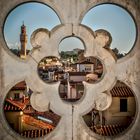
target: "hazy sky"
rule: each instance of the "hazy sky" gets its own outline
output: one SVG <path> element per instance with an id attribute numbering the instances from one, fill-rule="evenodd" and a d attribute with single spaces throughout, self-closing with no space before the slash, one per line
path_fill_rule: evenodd
<path id="1" fill-rule="evenodd" d="M 129 16 L 128 12 L 123 9 L 122 8 L 115 5 L 108 4 L 104 4 L 95 7 L 88 12 L 84 18 L 82 22 L 82 24 L 84 24 L 90 27 L 94 31 L 98 29 L 104 29 L 110 32 L 112 36 L 113 40 L 112 43 L 111 48 L 117 48 L 122 52 L 128 52 L 132 47 L 134 43 L 136 35 L 136 31 L 134 22 L 130 15 Z M 31 49 L 30 38 L 32 32 L 38 28 L 46 28 L 50 30 L 57 25 L 61 23 L 58 17 L 54 11 L 49 7 L 43 4 L 39 3 L 31 2 L 33 3 L 28 3 L 20 5 L 11 12 L 6 20 L 4 28 L 4 33 L 5 39 L 7 43 L 10 48 L 18 48 L 20 45 L 19 37 L 20 33 L 20 26 L 22 25 L 23 21 L 27 28 L 28 42 L 28 48 Z M 64 39 L 60 44 L 61 50 L 65 49 L 66 50 L 71 50 L 74 48 L 84 48 L 83 44 L 79 39 L 71 37 L 71 38 Z"/>
<path id="2" fill-rule="evenodd" d="M 79 38 L 75 37 L 68 37 L 70 38 L 66 38 L 60 42 L 59 47 L 59 52 L 63 51 L 63 50 L 67 51 L 71 51 L 76 48 L 79 48 L 84 50 L 85 48 L 83 43 Z"/>
<path id="3" fill-rule="evenodd" d="M 134 44 L 136 36 L 136 29 L 135 24 L 132 18 L 128 12 L 122 8 L 118 6 L 110 4 L 104 4 L 95 7 L 88 12 L 84 18 L 82 22 L 82 24 L 84 24 L 90 27 L 94 31 L 98 29 L 104 29 L 110 32 L 112 37 L 112 41 L 111 48 L 117 48 L 121 51 L 119 52 L 129 52 L 129 51 L 132 47 Z"/>

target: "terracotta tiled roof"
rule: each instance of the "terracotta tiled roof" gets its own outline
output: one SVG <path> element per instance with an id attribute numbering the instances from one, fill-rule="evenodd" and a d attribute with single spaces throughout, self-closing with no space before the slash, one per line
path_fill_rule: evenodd
<path id="1" fill-rule="evenodd" d="M 134 97 L 134 95 L 131 89 L 127 86 L 123 84 L 117 83 L 115 87 L 110 91 L 113 97 Z"/>
<path id="2" fill-rule="evenodd" d="M 28 105 L 28 107 L 27 105 L 23 111 L 24 114 L 33 114 L 37 111 L 34 109 L 32 109 L 34 108 L 30 105 Z"/>
<path id="3" fill-rule="evenodd" d="M 33 119 L 33 118 L 38 116 L 39 115 L 45 118 L 49 119 L 53 121 L 53 124 L 50 124 L 51 127 L 52 125 L 55 126 L 56 126 L 60 118 L 61 117 L 57 115 L 52 112 L 38 112 L 33 109 L 32 106 L 29 105 L 30 107 L 27 106 L 28 102 L 29 104 L 29 99 L 27 99 L 26 98 L 25 103 L 23 103 L 21 102 L 8 99 L 6 99 L 4 107 L 4 111 L 23 111 L 24 114 L 26 114 L 26 116 L 30 116 L 30 118 L 28 117 L 29 119 Z M 44 125 L 43 129 L 46 129 L 46 125 Z M 28 123 L 27 119 L 25 119 L 25 122 Z M 49 124 L 47 124 L 47 128 L 48 128 Z M 36 120 L 35 122 L 37 122 Z"/>
<path id="4" fill-rule="evenodd" d="M 107 136 L 113 136 L 118 134 L 124 131 L 127 127 L 126 126 L 116 125 L 107 125 L 105 126 L 93 126 L 93 128 L 91 128 L 94 132 L 100 135 Z"/>
<path id="5" fill-rule="evenodd" d="M 29 125 L 42 129 L 52 129 L 55 127 L 50 124 L 37 119 L 29 115 L 25 115 L 24 113 L 23 118 L 23 122 Z"/>
<path id="6" fill-rule="evenodd" d="M 15 104 L 11 104 L 11 103 L 6 101 L 4 105 L 4 111 L 21 111 L 23 110 L 19 107 L 14 105 Z"/>
<path id="7" fill-rule="evenodd" d="M 52 122 L 52 125 L 56 126 L 58 123 L 60 119 L 60 116 L 57 115 L 52 112 L 48 111 L 46 112 L 36 112 L 35 111 L 34 116 L 35 114 L 43 117 L 48 119 L 52 120 L 53 124 Z"/>
<path id="8" fill-rule="evenodd" d="M 16 108 L 20 108 L 18 110 L 23 110 L 29 102 L 29 99 L 28 98 L 26 98 L 24 103 L 20 101 L 12 100 L 11 99 L 6 99 L 6 101 L 5 101 L 4 109 L 5 111 L 15 111 Z M 9 108 L 7 106 L 10 106 Z M 10 109 L 9 109 L 10 108 Z"/>
<path id="9" fill-rule="evenodd" d="M 34 130 L 27 130 L 21 133 L 20 135 L 25 137 L 28 138 L 36 138 L 41 137 L 47 134 L 51 131 L 53 130 L 51 129 L 38 129 Z"/>

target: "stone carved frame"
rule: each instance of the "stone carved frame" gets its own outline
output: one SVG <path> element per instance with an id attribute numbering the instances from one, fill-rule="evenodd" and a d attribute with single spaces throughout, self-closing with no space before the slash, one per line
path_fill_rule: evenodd
<path id="1" fill-rule="evenodd" d="M 48 52 L 48 54 L 43 53 L 45 49 L 44 47 L 39 53 L 39 50 L 32 52 L 31 55 L 34 58 L 39 62 L 43 57 L 47 55 L 51 55 L 59 57 L 58 51 L 54 48 L 57 47 L 62 39 L 66 37 L 71 36 L 73 33 L 85 42 L 86 50 L 85 56 L 93 56 L 94 50 L 91 51 L 89 48 L 93 42 L 94 32 L 90 29 L 80 24 L 82 19 L 88 10 L 93 7 L 99 4 L 106 3 L 112 3 L 117 4 L 123 7 L 131 13 L 136 23 L 137 27 L 137 38 L 135 44 L 133 48 L 127 56 L 121 59 L 116 61 L 107 50 L 103 56 L 106 60 L 105 65 L 113 66 L 112 79 L 108 82 L 112 84 L 110 87 L 106 84 L 104 87 L 103 82 L 99 83 L 97 87 L 101 86 L 107 90 L 106 88 L 112 88 L 116 81 L 117 80 L 123 81 L 127 85 L 134 91 L 137 102 L 137 113 L 135 121 L 132 127 L 118 137 L 111 138 L 113 139 L 124 140 L 139 140 L 139 131 L 140 127 L 139 123 L 140 117 L 139 111 L 140 103 L 138 100 L 140 99 L 140 93 L 139 95 L 140 87 L 139 85 L 140 81 L 140 63 L 139 61 L 140 57 L 139 53 L 140 41 L 139 31 L 140 33 L 140 16 L 139 18 L 140 10 L 140 5 L 139 1 L 125 0 L 94 0 L 96 1 L 90 0 L 85 1 L 77 0 L 52 0 L 37 0 L 37 2 L 42 2 L 46 4 L 55 10 L 60 18 L 62 25 L 57 26 L 50 32 L 52 40 L 47 43 L 50 44 L 46 47 L 53 46 Z M 8 126 L 5 121 L 2 108 L 5 97 L 10 88 L 20 81 L 25 80 L 29 86 L 31 86 L 34 91 L 41 91 L 43 92 L 49 90 L 54 92 L 54 90 L 51 85 L 47 85 L 43 82 L 37 77 L 37 71 L 36 64 L 29 55 L 26 61 L 21 60 L 12 54 L 7 47 L 5 41 L 4 42 L 3 29 L 4 21 L 9 11 L 10 11 L 16 6 L 25 2 L 29 2 L 29 0 L 16 0 L 10 1 L 6 0 L 1 0 L 0 5 L 1 10 L 0 15 L 1 20 L 0 23 L 1 28 L 0 31 L 0 77 L 0 107 L 0 140 L 6 140 L 23 139 L 12 131 Z M 108 139 L 112 139 L 99 136 L 90 131 L 85 124 L 82 119 L 82 115 L 88 112 L 92 107 L 92 105 L 86 107 L 86 103 L 92 101 L 88 93 L 91 93 L 86 89 L 96 90 L 95 86 L 85 84 L 85 91 L 87 92 L 83 100 L 80 100 L 76 105 L 66 104 L 64 105 L 60 99 L 58 94 L 53 94 L 54 95 L 47 94 L 47 96 L 51 102 L 51 109 L 56 113 L 62 116 L 61 120 L 55 130 L 48 135 L 39 139 L 46 140 L 44 139 L 55 140 L 83 140 Z M 38 90 L 31 81 L 31 79 L 37 80 L 36 84 L 39 85 Z M 58 89 L 59 83 L 54 85 L 55 87 L 55 93 L 57 93 Z M 108 62 L 108 58 L 111 58 L 112 63 Z M 46 36 L 48 36 L 48 32 L 49 31 L 45 30 Z M 110 67 L 106 67 L 107 71 L 110 71 Z M 35 41 L 33 35 L 31 41 Z M 81 109 L 85 107 L 84 109 L 81 113 Z M 56 108 L 56 104 L 60 104 Z M 91 41 L 86 41 L 90 38 Z M 81 102 L 85 99 L 84 103 Z M 17 69 L 12 69 L 15 67 Z M 99 58 L 102 56 L 98 56 Z"/>

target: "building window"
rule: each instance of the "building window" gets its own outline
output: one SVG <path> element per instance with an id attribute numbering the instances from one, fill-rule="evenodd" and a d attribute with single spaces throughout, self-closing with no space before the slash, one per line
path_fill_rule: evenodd
<path id="1" fill-rule="evenodd" d="M 120 99 L 120 112 L 127 112 L 127 99 Z"/>

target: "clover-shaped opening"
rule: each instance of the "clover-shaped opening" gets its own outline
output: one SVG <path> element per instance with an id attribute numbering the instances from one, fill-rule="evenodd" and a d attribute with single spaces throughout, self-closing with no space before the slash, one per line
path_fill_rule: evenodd
<path id="1" fill-rule="evenodd" d="M 132 48 L 134 45 L 136 41 L 137 34 L 135 21 L 128 11 L 121 7 L 117 5 L 113 4 L 103 4 L 99 5 L 96 5 L 98 6 L 94 7 L 88 11 L 82 21 L 82 25 L 83 24 L 89 27 L 95 31 L 96 30 L 102 29 L 106 30 L 111 34 L 112 38 L 112 42 L 110 47 L 117 57 L 117 58 L 121 58 L 127 54 Z"/>
<path id="2" fill-rule="evenodd" d="M 60 97 L 64 100 L 71 101 L 75 101 L 79 100 L 82 96 L 84 92 L 84 86 L 82 82 L 85 81 L 93 84 L 101 80 L 101 78 L 103 74 L 103 66 L 101 62 L 98 58 L 92 56 L 86 57 L 84 55 L 84 50 L 85 48 L 82 41 L 78 38 L 74 37 L 68 37 L 61 41 L 59 48 L 60 59 L 56 58 L 58 57 L 50 56 L 46 57 L 41 60 L 38 65 L 38 72 L 39 76 L 44 82 L 49 83 L 53 83 L 59 81 L 60 81 L 59 92 Z"/>
<path id="3" fill-rule="evenodd" d="M 44 112 L 39 112 L 34 109 L 33 108 L 30 103 L 30 97 L 32 93 L 31 89 L 29 89 L 29 88 L 24 81 L 22 81 L 14 86 L 8 93 L 5 99 L 5 100 L 3 108 L 5 117 L 8 124 L 10 128 L 16 132 L 21 136 L 25 137 L 26 138 L 37 138 L 42 137 L 51 132 L 57 125 L 60 119 L 60 116 L 59 116 L 51 111 L 51 110 Z"/>
<path id="4" fill-rule="evenodd" d="M 70 82 L 80 82 L 85 81 L 90 83 L 94 83 L 100 80 L 101 77 L 103 73 L 103 66 L 101 61 L 97 58 L 93 56 L 91 56 L 85 57 L 84 55 L 85 47 L 83 42 L 77 37 L 69 37 L 62 40 L 59 45 L 59 52 L 64 68 L 63 68 L 67 76 L 68 77 L 64 79 L 66 79 Z"/>
<path id="5" fill-rule="evenodd" d="M 84 116 L 83 115 L 84 120 L 89 128 L 95 133 L 104 136 L 114 136 L 120 134 L 130 127 L 132 124 L 135 118 L 136 112 L 136 101 L 133 93 L 131 89 L 123 83 L 119 81 L 118 81 L 114 87 L 110 91 L 111 96 L 112 94 L 112 103 L 110 107 L 106 110 L 105 111 L 101 111 L 94 109 L 92 109 L 89 113 Z"/>
<path id="6" fill-rule="evenodd" d="M 53 9 L 52 9 L 48 6 L 42 3 L 36 2 L 27 2 L 29 3 L 24 3 L 20 5 L 19 5 L 12 10 L 10 12 L 5 20 L 4 28 L 3 30 L 6 43 L 10 50 L 16 55 L 23 59 L 27 59 L 26 58 L 32 48 L 30 41 L 30 37 L 33 31 L 39 28 L 45 28 L 49 30 L 50 30 L 57 25 L 61 24 L 60 23 L 59 17 L 57 15 Z"/>

